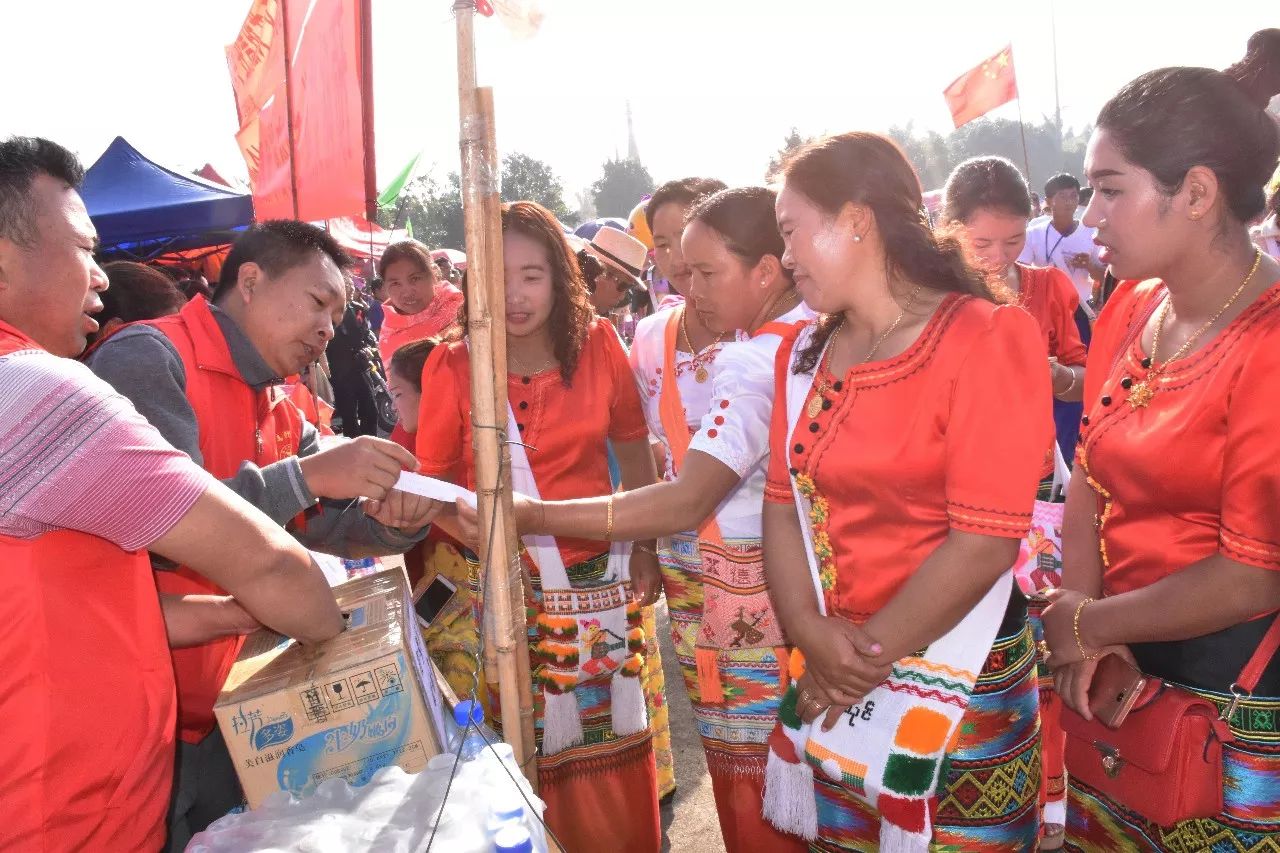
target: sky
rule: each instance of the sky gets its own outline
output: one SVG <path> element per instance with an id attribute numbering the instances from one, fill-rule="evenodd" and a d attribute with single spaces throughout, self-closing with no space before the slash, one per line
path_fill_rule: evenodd
<path id="1" fill-rule="evenodd" d="M 658 182 L 695 173 L 717 177 L 732 185 L 760 183 L 769 160 L 793 126 L 806 136 L 905 124 L 946 133 L 952 128 L 941 92 L 953 79 L 1011 42 L 1024 117 L 1032 122 L 1054 113 L 1054 23 L 1061 109 L 1067 127 L 1083 127 L 1122 84 L 1148 69 L 1177 64 L 1223 68 L 1241 57 L 1250 33 L 1278 23 L 1273 0 L 1223 0 L 1211 6 L 1184 0 L 971 0 L 967 2 L 818 0 L 538 0 L 545 22 L 532 39 L 516 39 L 496 19 L 477 20 L 479 83 L 495 87 L 498 148 L 545 160 L 563 181 L 569 207 L 600 173 L 603 160 L 627 152 L 626 104 L 631 103 L 640 158 Z M 249 0 L 1 0 L 4 33 L 0 61 L 0 134 L 42 135 L 69 146 L 89 164 L 120 134 L 154 160 L 175 169 L 194 169 L 208 162 L 230 177 L 248 174 L 234 141 L 237 125 L 224 51 L 242 24 Z M 456 47 L 450 0 L 373 0 L 375 124 L 379 187 L 389 181 L 417 151 L 423 152 L 423 168 L 441 177 L 458 169 Z M 1019 104 L 1010 103 L 991 115 L 1017 119 Z"/>

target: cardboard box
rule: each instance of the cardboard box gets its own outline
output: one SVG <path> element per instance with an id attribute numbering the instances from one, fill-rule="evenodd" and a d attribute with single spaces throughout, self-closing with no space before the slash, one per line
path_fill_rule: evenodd
<path id="1" fill-rule="evenodd" d="M 419 772 L 440 749 L 444 713 L 434 672 L 416 622 L 408 581 L 401 568 L 350 581 L 333 589 L 348 625 L 344 633 L 319 646 L 307 648 L 274 632 L 260 631 L 248 637 L 215 705 L 215 714 L 251 808 L 257 808 L 273 791 L 286 790 L 297 796 L 309 795 L 323 780 L 341 776 L 354 786 L 366 783 L 377 769 L 394 764 L 411 773 Z"/>

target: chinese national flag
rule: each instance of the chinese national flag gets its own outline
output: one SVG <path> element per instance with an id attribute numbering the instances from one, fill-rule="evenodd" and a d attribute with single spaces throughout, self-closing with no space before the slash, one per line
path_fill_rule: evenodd
<path id="1" fill-rule="evenodd" d="M 1007 45 L 999 52 L 959 77 L 945 89 L 944 96 L 957 128 L 1018 97 L 1011 47 Z"/>

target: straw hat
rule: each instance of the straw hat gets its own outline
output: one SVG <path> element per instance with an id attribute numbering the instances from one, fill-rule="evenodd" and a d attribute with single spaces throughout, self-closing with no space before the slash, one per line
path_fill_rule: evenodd
<path id="1" fill-rule="evenodd" d="M 602 262 L 632 279 L 639 279 L 647 257 L 648 251 L 643 243 L 628 234 L 613 228 L 606 227 L 599 230 L 587 244 L 587 250 Z"/>

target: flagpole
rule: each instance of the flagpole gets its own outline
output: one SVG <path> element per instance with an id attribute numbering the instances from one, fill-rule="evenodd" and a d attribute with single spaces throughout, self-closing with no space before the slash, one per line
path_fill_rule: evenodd
<path id="1" fill-rule="evenodd" d="M 507 425 L 505 287 L 492 90 L 476 88 L 474 29 L 475 0 L 455 0 L 460 118 L 461 183 L 468 264 L 467 320 L 471 387 L 471 414 L 479 522 L 479 560 L 485 571 L 481 579 L 485 619 L 479 627 L 485 637 L 485 680 L 497 683 L 500 698 L 502 733 L 536 792 L 537 780 L 533 703 L 525 617 L 525 575 L 518 551 L 512 500 Z"/>
<path id="2" fill-rule="evenodd" d="M 377 215 L 377 197 L 374 120 L 372 38 L 372 0 L 359 0 L 359 19 L 361 31 L 361 112 L 364 152 L 363 164 L 365 176 L 365 218 L 371 223 L 375 223 Z"/>
<path id="3" fill-rule="evenodd" d="M 1055 109 L 1055 116 L 1059 137 L 1059 143 L 1061 146 L 1062 126 L 1061 111 L 1059 89 L 1059 77 L 1058 48 L 1056 36 L 1056 17 L 1054 0 L 1049 0 L 1049 7 L 1051 27 L 1051 35 L 1054 81 Z"/>
<path id="4" fill-rule="evenodd" d="M 289 172 L 293 218 L 298 219 L 300 211 L 296 163 L 296 140 L 293 121 L 293 84 L 291 68 L 293 58 L 290 37 L 290 25 L 288 11 L 289 3 L 281 2 L 278 7 L 284 44 L 283 74 L 285 86 L 286 129 L 288 137 Z"/>
<path id="5" fill-rule="evenodd" d="M 1026 171 L 1026 178 L 1029 184 L 1032 182 L 1031 168 L 1029 157 L 1025 128 L 1021 106 L 1020 94 L 1015 100 L 1017 104 L 1019 129 L 1024 157 L 1024 164 Z"/>

